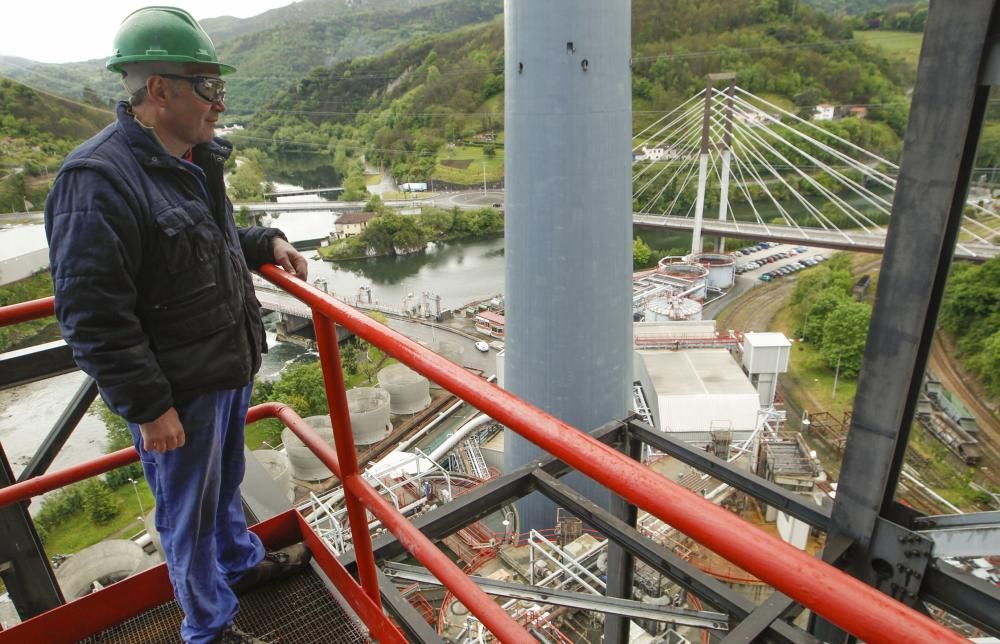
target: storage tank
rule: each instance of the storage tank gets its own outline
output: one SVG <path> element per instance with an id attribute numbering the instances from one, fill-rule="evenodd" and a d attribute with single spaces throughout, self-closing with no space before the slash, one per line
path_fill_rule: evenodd
<path id="1" fill-rule="evenodd" d="M 657 273 L 666 277 L 682 280 L 690 284 L 689 288 L 678 289 L 689 292 L 686 296 L 703 303 L 707 295 L 707 286 L 709 272 L 708 268 L 698 263 L 674 261 L 672 257 L 667 257 L 660 260 L 658 264 Z"/>
<path id="2" fill-rule="evenodd" d="M 712 288 L 727 289 L 733 286 L 735 278 L 735 258 L 727 254 L 705 253 L 700 253 L 689 256 L 689 260 L 700 264 L 708 269 L 707 285 Z"/>
<path id="3" fill-rule="evenodd" d="M 372 387 L 359 387 L 347 391 L 347 397 L 352 429 L 355 443 L 359 445 L 370 445 L 386 438 L 392 432 L 392 425 L 390 421 L 390 394 L 386 390 Z"/>
<path id="4" fill-rule="evenodd" d="M 397 363 L 382 369 L 378 374 L 379 386 L 390 394 L 390 412 L 399 415 L 410 415 L 427 408 L 430 404 L 429 383 L 425 377 L 415 372 L 404 365 Z"/>
<path id="5" fill-rule="evenodd" d="M 111 539 L 101 542 L 77 552 L 62 563 L 56 571 L 56 577 L 65 598 L 69 601 L 88 595 L 95 590 L 95 581 L 98 587 L 104 587 L 121 580 L 143 569 L 148 560 L 141 546 L 131 540 Z"/>
<path id="6" fill-rule="evenodd" d="M 294 487 L 291 479 L 292 475 L 289 458 L 287 454 L 276 450 L 260 449 L 252 452 L 255 458 L 260 462 L 271 477 L 277 484 L 283 495 L 291 502 L 294 497 Z"/>
<path id="7" fill-rule="evenodd" d="M 667 296 L 654 299 L 646 305 L 646 322 L 701 320 L 702 310 L 702 304 L 692 299 L 674 296 Z"/>
<path id="8" fill-rule="evenodd" d="M 464 365 L 464 346 L 458 343 L 446 340 L 437 340 L 429 343 L 429 349 L 439 355 L 460 366 Z M 437 383 L 431 382 L 431 387 L 438 389 L 442 389 Z"/>
<path id="9" fill-rule="evenodd" d="M 281 435 L 291 468 L 291 476 L 302 481 L 318 481 L 330 478 L 333 474 L 294 433 L 291 429 L 285 428 Z M 333 447 L 333 431 L 329 416 L 313 416 L 304 419 L 317 434 L 329 445 Z"/>

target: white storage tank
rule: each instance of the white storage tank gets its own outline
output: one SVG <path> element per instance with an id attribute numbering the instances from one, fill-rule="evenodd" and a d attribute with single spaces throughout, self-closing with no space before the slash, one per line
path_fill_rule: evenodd
<path id="1" fill-rule="evenodd" d="M 645 307 L 646 322 L 701 320 L 703 305 L 692 299 L 673 296 L 667 296 L 652 300 Z"/>
<path id="2" fill-rule="evenodd" d="M 347 397 L 352 429 L 356 445 L 369 445 L 379 442 L 388 436 L 392 430 L 392 425 L 390 421 L 390 395 L 385 389 L 366 387 L 359 387 L 347 391 Z"/>
<path id="3" fill-rule="evenodd" d="M 330 478 L 333 474 L 294 433 L 291 429 L 285 428 L 282 432 L 282 439 L 291 469 L 291 474 L 293 478 L 303 481 L 318 481 Z M 332 447 L 333 443 L 333 431 L 329 416 L 313 416 L 304 419 L 323 440 Z"/>
<path id="4" fill-rule="evenodd" d="M 427 408 L 430 404 L 429 383 L 426 378 L 398 362 L 383 369 L 377 374 L 380 387 L 389 392 L 391 413 L 399 415 L 410 415 Z"/>
<path id="5" fill-rule="evenodd" d="M 690 255 L 690 261 L 698 263 L 707 268 L 708 272 L 707 283 L 710 288 L 728 289 L 733 286 L 735 279 L 735 258 L 727 254 L 705 253 Z"/>
<path id="6" fill-rule="evenodd" d="M 464 365 L 464 346 L 458 343 L 446 340 L 437 340 L 429 344 L 429 349 L 435 353 L 460 366 Z M 442 389 L 437 383 L 431 382 L 431 387 L 438 389 Z"/>
<path id="7" fill-rule="evenodd" d="M 706 299 L 707 293 L 706 285 L 708 280 L 709 270 L 703 265 L 695 263 L 672 261 L 677 258 L 667 257 L 660 260 L 658 264 L 657 273 L 677 281 L 677 293 L 685 292 L 687 297 L 702 302 Z M 685 282 L 689 286 L 684 286 Z"/>
<path id="8" fill-rule="evenodd" d="M 283 495 L 291 502 L 294 497 L 294 487 L 291 479 L 292 475 L 289 458 L 287 454 L 276 450 L 260 449 L 252 452 L 255 458 L 260 462 L 271 477 L 277 484 Z"/>
<path id="9" fill-rule="evenodd" d="M 97 588 L 104 587 L 121 580 L 143 569 L 148 560 L 141 546 L 131 540 L 111 539 L 97 543 L 74 554 L 62 563 L 56 571 L 56 577 L 65 598 L 69 601 L 88 595 Z"/>

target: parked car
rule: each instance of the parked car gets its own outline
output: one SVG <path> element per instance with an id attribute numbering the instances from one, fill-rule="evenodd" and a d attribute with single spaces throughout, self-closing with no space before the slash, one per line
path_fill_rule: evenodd
<path id="1" fill-rule="evenodd" d="M 484 341 L 480 340 L 475 343 L 475 348 L 481 352 L 489 352 L 489 345 Z"/>

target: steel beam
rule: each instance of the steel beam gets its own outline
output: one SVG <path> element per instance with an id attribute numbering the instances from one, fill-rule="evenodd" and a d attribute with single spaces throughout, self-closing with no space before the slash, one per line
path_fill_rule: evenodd
<path id="1" fill-rule="evenodd" d="M 973 518 L 983 514 L 994 516 L 977 521 L 971 520 L 966 523 L 955 522 L 949 526 L 950 521 L 945 521 L 937 527 L 918 530 L 918 533 L 931 540 L 934 544 L 933 552 L 936 557 L 973 557 L 994 555 L 1000 551 L 1000 512 L 990 512 L 988 513 L 975 513 L 967 515 L 952 515 L 956 517 L 968 517 Z"/>
<path id="2" fill-rule="evenodd" d="M 634 557 L 620 545 L 613 541 L 609 541 L 608 546 L 606 596 L 631 600 L 633 590 L 635 571 Z M 612 613 L 606 616 L 604 627 L 604 643 L 609 644 L 624 644 L 630 640 L 631 622 L 620 615 Z M 632 528 L 636 527 L 638 515 L 637 508 L 618 495 L 612 495 L 610 505 L 610 513 Z M 642 443 L 627 428 L 622 435 L 621 448 L 632 460 L 641 461 Z"/>
<path id="3" fill-rule="evenodd" d="M 921 598 L 995 637 L 1000 637 L 1000 588 L 945 563 L 932 561 L 926 572 L 921 589 Z"/>
<path id="4" fill-rule="evenodd" d="M 713 455 L 698 449 L 665 433 L 655 431 L 641 421 L 633 420 L 629 422 L 629 429 L 641 441 L 715 478 L 755 497 L 785 513 L 826 532 L 829 524 L 829 516 L 824 508 L 808 503 L 802 496 L 792 493 L 772 482 L 761 478 L 747 471 L 735 467 Z"/>
<path id="5" fill-rule="evenodd" d="M 479 576 L 471 576 L 474 582 L 490 595 L 533 601 L 543 604 L 580 609 L 625 617 L 625 624 L 631 619 L 642 619 L 717 631 L 728 631 L 728 614 L 668 607 L 657 607 L 637 601 L 563 590 L 553 588 L 498 581 Z M 424 568 L 398 563 L 383 564 L 384 571 L 389 577 L 429 584 L 443 585 Z"/>
<path id="6" fill-rule="evenodd" d="M 73 359 L 71 350 L 63 340 L 59 340 L 19 350 L 0 353 L 0 390 L 71 372 L 78 369 Z"/>
<path id="7" fill-rule="evenodd" d="M 444 644 L 444 641 L 416 610 L 410 602 L 401 594 L 388 576 L 380 570 L 377 572 L 383 608 L 391 615 L 406 637 L 408 642 L 420 644 Z"/>
<path id="8" fill-rule="evenodd" d="M 560 476 L 569 471 L 569 466 L 557 459 L 551 457 L 528 464 L 511 473 L 483 484 L 442 506 L 412 519 L 414 526 L 432 540 L 439 540 L 497 510 L 503 505 L 529 493 L 535 489 L 534 473 L 538 468 L 554 476 Z M 376 560 L 382 561 L 406 554 L 403 547 L 393 535 L 385 533 L 373 539 L 373 546 Z M 612 445 L 619 437 L 625 426 L 619 422 L 612 422 L 595 429 L 590 435 L 597 440 Z M 353 569 L 353 555 L 351 550 L 339 559 L 349 569 Z"/>
<path id="9" fill-rule="evenodd" d="M 743 620 L 757 607 L 750 599 L 683 560 L 665 547 L 652 541 L 543 471 L 534 473 L 540 490 L 559 504 L 622 546 L 631 553 L 708 604 L 731 614 L 734 619 Z M 784 622 L 778 621 L 768 625 L 762 637 L 766 641 L 792 643 L 792 642 L 816 644 L 817 640 L 804 631 Z"/>
<path id="10" fill-rule="evenodd" d="M 869 553 L 879 520 L 892 504 L 945 284 L 953 256 L 990 89 L 977 81 L 993 19 L 994 0 L 968 0 L 958 11 L 948 3 L 931 4 L 926 27 L 885 248 L 878 292 L 874 307 L 830 527 L 832 535 L 846 535 L 857 544 L 846 571 L 863 578 L 871 574 Z M 826 640 L 844 641 L 847 634 L 821 623 L 818 633 Z"/>
<path id="11" fill-rule="evenodd" d="M 65 603 L 62 593 L 27 509 L 27 503 L 22 502 L 0 508 L 0 553 L 0 576 L 21 619 L 26 620 Z M 15 483 L 12 471 L 3 448 L 0 443 L 0 489 Z"/>

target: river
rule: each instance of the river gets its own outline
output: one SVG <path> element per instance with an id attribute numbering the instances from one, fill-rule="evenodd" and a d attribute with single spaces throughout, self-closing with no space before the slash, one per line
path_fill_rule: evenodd
<path id="1" fill-rule="evenodd" d="M 372 299 L 393 307 L 401 307 L 408 293 L 418 297 L 425 291 L 435 296 L 440 295 L 442 309 L 453 308 L 503 292 L 505 268 L 502 237 L 494 239 L 429 245 L 425 252 L 393 258 L 373 258 L 337 264 L 319 260 L 310 250 L 310 280 L 324 279 L 329 291 L 346 298 L 354 298 L 362 287 L 371 287 Z M 16 475 L 23 469 L 76 390 L 83 376 L 79 372 L 0 392 L 0 439 Z M 103 423 L 97 418 L 86 416 L 53 466 L 59 468 L 103 454 L 105 445 Z M 284 213 L 269 224 L 281 228 L 291 240 L 320 238 L 331 232 L 336 216 L 332 211 Z M 45 245 L 44 233 L 39 223 L 13 227 L 0 231 L 0 247 L 10 254 L 22 253 Z M 274 334 L 269 332 L 270 351 L 263 359 L 261 377 L 274 379 L 287 364 L 299 361 L 306 357 L 303 349 L 295 345 L 276 342 Z M 281 185 L 279 189 L 295 188 Z"/>

